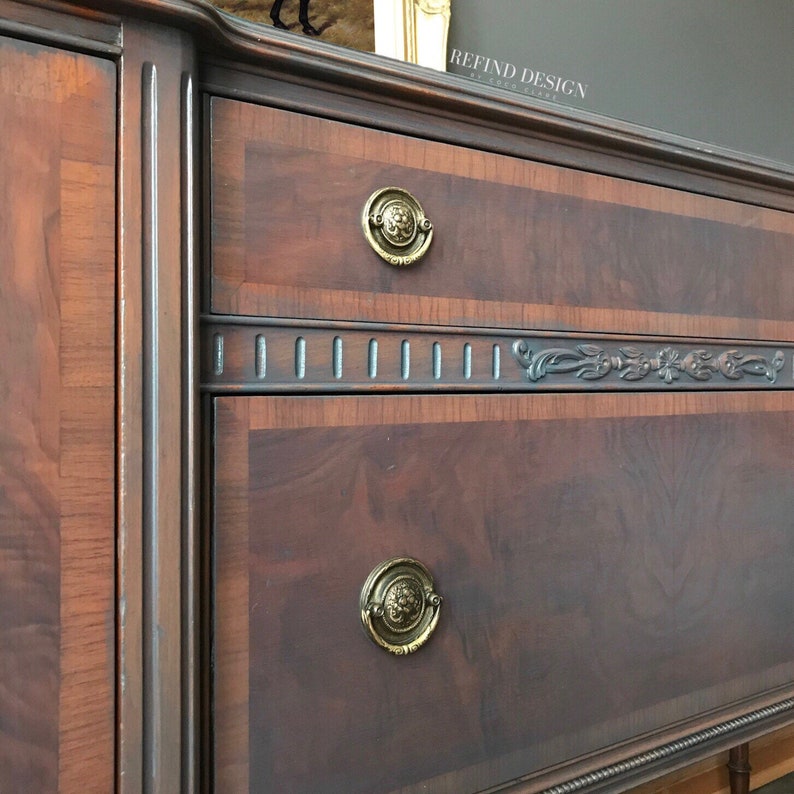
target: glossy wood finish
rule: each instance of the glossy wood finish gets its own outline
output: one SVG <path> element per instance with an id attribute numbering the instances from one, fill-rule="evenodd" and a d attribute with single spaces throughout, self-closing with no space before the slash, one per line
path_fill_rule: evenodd
<path id="1" fill-rule="evenodd" d="M 0 0 L 0 31 L 23 39 L 105 56 L 117 56 L 121 54 L 120 37 L 120 22 L 118 18 L 108 14 L 56 0 L 43 4 L 33 4 L 20 0 Z"/>
<path id="2" fill-rule="evenodd" d="M 285 35 L 269 26 L 254 25 L 219 12 L 205 0 L 83 0 L 83 6 L 153 20 L 191 31 L 205 54 L 205 83 L 210 93 L 254 98 L 318 115 L 341 114 L 358 124 L 372 124 L 371 101 L 377 101 L 379 122 L 384 126 L 413 135 L 568 165 L 583 170 L 627 176 L 633 180 L 666 185 L 766 206 L 794 209 L 792 166 L 641 127 L 574 108 L 563 108 L 508 93 L 496 93 L 475 81 L 420 68 L 394 60 L 333 46 L 302 36 Z"/>
<path id="3" fill-rule="evenodd" d="M 190 113 L 195 101 L 194 52 L 189 38 L 180 31 L 130 19 L 123 23 L 125 53 L 121 75 L 122 102 L 119 139 L 121 170 L 120 208 L 119 399 L 119 581 L 121 669 L 119 679 L 119 789 L 120 793 L 189 791 L 197 789 L 197 684 L 194 676 L 196 609 L 194 567 L 197 563 L 195 501 L 196 395 L 192 365 L 196 299 L 192 291 L 195 241 L 192 221 L 196 206 L 193 144 L 197 127 Z"/>
<path id="4" fill-rule="evenodd" d="M 794 300 L 786 264 L 794 252 L 794 222 L 784 213 L 363 129 L 244 103 L 215 99 L 211 103 L 212 308 L 216 313 L 557 329 L 779 339 L 793 339 L 789 307 Z M 361 231 L 361 212 L 370 193 L 393 183 L 418 197 L 434 226 L 434 240 L 423 261 L 411 268 L 385 266 L 369 248 Z"/>
<path id="5" fill-rule="evenodd" d="M 75 792 L 84 790 L 88 780 L 98 791 L 114 789 L 114 606 L 115 586 L 114 543 L 115 69 L 111 62 L 5 38 L 0 42 L 0 115 L 4 119 L 0 146 L 0 237 L 3 241 L 0 270 L 0 401 L 3 417 L 0 483 L 3 495 L 0 516 L 0 782 L 1 791 Z"/>
<path id="6" fill-rule="evenodd" d="M 0 784 L 9 790 L 209 791 L 217 761 L 219 790 L 261 789 L 271 772 L 308 787 L 363 785 L 347 763 L 378 724 L 387 728 L 382 754 L 411 791 L 438 765 L 428 788 L 453 794 L 514 774 L 530 776 L 515 789 L 532 792 L 791 695 L 787 633 L 777 631 L 785 576 L 742 578 L 790 562 L 777 522 L 786 491 L 759 480 L 781 481 L 791 398 L 782 393 L 751 394 L 453 397 L 222 400 L 236 408 L 214 429 L 209 397 L 200 431 L 196 396 L 195 204 L 206 192 L 206 230 L 215 227 L 223 268 L 213 297 L 230 311 L 357 322 L 442 324 L 474 336 L 487 329 L 544 329 L 551 335 L 606 333 L 765 347 L 791 342 L 791 220 L 782 210 L 794 208 L 794 169 L 580 113 L 491 94 L 474 83 L 222 18 L 203 0 L 0 0 L 0 30 L 28 42 L 7 42 L 0 58 L 3 118 L 15 133 L 2 139 L 0 227 L 12 265 L 2 267 L 7 384 L 0 392 L 9 427 L 0 475 L 11 517 L 0 519 L 0 577 L 0 663 L 11 686 L 0 697 Z M 360 715 L 367 682 L 340 664 L 331 679 L 305 660 L 322 646 L 282 642 L 298 623 L 260 615 L 270 569 L 295 569 L 295 578 L 278 582 L 282 593 L 334 555 L 365 568 L 360 536 L 341 548 L 300 499 L 288 498 L 275 463 L 248 453 L 270 447 L 309 484 L 308 498 L 341 504 L 326 482 L 356 466 L 370 477 L 347 504 L 383 523 L 398 514 L 401 537 L 427 539 L 406 523 L 422 502 L 367 500 L 394 487 L 379 434 L 391 427 L 402 444 L 413 432 L 423 459 L 396 487 L 411 490 L 442 477 L 428 437 L 459 448 L 453 476 L 490 468 L 488 427 L 513 426 L 505 458 L 528 470 L 515 445 L 532 438 L 581 454 L 575 436 L 609 447 L 586 457 L 582 479 L 562 477 L 577 456 L 548 460 L 528 443 L 532 472 L 499 488 L 520 493 L 479 536 L 435 533 L 432 565 L 452 587 L 440 634 L 424 650 L 457 663 L 462 702 L 478 706 L 447 725 L 441 756 L 412 772 L 409 758 L 430 748 L 387 720 L 404 695 L 387 675 L 383 689 L 394 695 L 381 711 L 354 725 L 338 702 L 309 699 L 340 733 L 319 735 L 290 706 L 293 689 L 354 686 Z M 637 541 L 641 520 L 658 529 L 680 503 L 715 521 L 684 535 L 645 538 L 639 576 L 671 591 L 653 604 L 686 603 L 725 531 L 736 543 L 721 553 L 734 589 L 719 577 L 707 606 L 691 615 L 716 636 L 688 685 L 670 659 L 693 654 L 690 632 L 676 633 L 661 655 L 661 702 L 629 674 L 625 691 L 603 686 L 582 711 L 589 721 L 536 746 L 524 716 L 556 695 L 533 686 L 508 698 L 509 683 L 540 668 L 513 664 L 523 641 L 487 603 L 473 618 L 493 631 L 468 635 L 457 607 L 497 588 L 549 586 L 544 621 L 584 587 L 565 564 L 582 559 L 579 535 L 562 534 L 561 582 L 527 578 L 529 548 L 517 548 L 510 563 L 528 562 L 514 582 L 471 572 L 463 595 L 447 567 L 477 557 L 476 539 L 496 538 L 482 571 L 507 562 L 509 519 L 543 500 L 540 483 L 559 497 L 539 518 L 575 512 L 603 550 L 613 548 L 608 519 L 621 507 Z M 395 174 L 417 180 L 431 216 L 464 231 L 435 245 L 429 273 L 390 271 L 363 246 L 349 184 Z M 308 516 L 300 562 L 287 563 L 260 544 L 272 510 L 261 502 L 265 486 L 278 494 L 284 518 Z M 287 754 L 267 769 L 282 726 L 269 718 L 280 711 L 305 748 L 339 742 L 313 779 Z M 539 633 L 569 649 L 587 619 L 611 640 L 637 605 L 614 598 L 616 619 L 573 613 L 571 633 Z M 208 527 L 216 510 L 214 558 L 198 536 L 197 450 L 200 432 L 207 445 L 201 506 Z M 355 604 L 360 580 L 312 589 L 294 613 L 316 627 L 317 614 L 305 615 L 317 593 Z M 349 645 L 367 677 L 396 664 L 356 632 Z M 751 615 L 737 599 L 758 608 L 760 653 L 719 654 L 740 636 Z M 645 770 L 646 778 L 728 746 L 728 737 Z M 203 88 L 223 111 L 200 131 L 195 113 L 200 74 Z M 193 171 L 199 131 L 209 167 L 214 129 L 222 129 L 204 186 Z M 637 450 L 646 441 L 634 481 L 610 453 Z M 417 658 L 404 661 L 448 693 L 451 681 Z M 596 492 L 597 515 L 587 514 L 588 481 L 610 479 L 616 492 Z M 113 485 L 117 500 L 117 625 L 113 611 Z M 227 430 L 240 446 L 223 443 L 215 482 L 209 446 Z M 622 645 L 614 642 L 594 656 L 598 664 L 619 666 Z M 440 500 L 465 513 L 477 485 Z M 629 741 L 572 761 L 568 755 L 621 736 Z M 612 792 L 641 780 L 628 775 L 586 789 Z M 713 622 L 733 604 L 738 615 L 718 637 Z M 777 725 L 768 721 L 729 737 L 733 744 Z M 561 712 L 537 721 L 548 736 L 559 729 Z M 335 433 L 341 438 L 339 465 L 323 445 Z M 564 765 L 539 777 L 533 771 L 555 759 Z M 368 541 L 380 554 L 389 540 L 385 533 Z M 285 686 L 273 692 L 269 659 Z M 118 446 L 113 482 L 113 404 Z M 113 371 L 114 288 L 118 334 Z M 208 738 L 200 769 L 198 730 Z M 635 595 L 643 589 L 629 578 L 621 587 Z M 751 519 L 764 519 L 757 546 Z M 626 502 L 650 483 L 650 497 Z M 318 375 L 311 389 L 331 390 Z M 646 630 L 639 652 L 655 641 Z"/>
<path id="7" fill-rule="evenodd" d="M 239 790 L 247 778 L 251 791 L 422 791 L 478 791 L 645 734 L 662 740 L 722 711 L 789 684 L 794 670 L 787 626 L 791 594 L 785 575 L 794 555 L 787 527 L 792 508 L 788 448 L 793 428 L 790 396 L 776 395 L 538 395 L 531 397 L 220 398 L 216 430 L 216 759 L 219 790 Z M 363 637 L 356 612 L 356 593 L 374 564 L 396 554 L 414 555 L 430 568 L 446 600 L 437 634 L 415 657 L 391 658 Z M 538 792 L 549 780 L 542 775 L 525 790 Z"/>
<path id="8" fill-rule="evenodd" d="M 372 125 L 372 101 L 378 104 L 378 127 L 401 134 L 573 168 L 757 205 L 788 210 L 794 209 L 791 193 L 791 167 L 728 151 L 718 151 L 689 140 L 603 118 L 568 107 L 563 114 L 548 103 L 533 103 L 488 90 L 475 81 L 416 69 L 410 65 L 349 51 L 325 51 L 322 65 L 310 57 L 300 62 L 275 50 L 275 41 L 263 39 L 256 63 L 209 62 L 203 71 L 207 93 L 353 123 L 367 128 Z M 297 57 L 309 55 L 297 36 L 283 42 Z M 307 81 L 297 84 L 291 79 L 300 73 Z"/>
<path id="9" fill-rule="evenodd" d="M 791 404 L 784 395 L 587 395 L 580 396 L 388 398 L 375 397 L 219 399 L 214 476 L 214 772 L 217 789 L 238 790 L 472 792 L 513 783 L 518 792 L 621 791 L 790 720 L 791 648 L 781 649 L 786 594 L 750 596 L 736 585 L 758 561 L 738 537 L 773 534 L 786 550 L 786 444 L 791 435 Z M 733 184 L 710 184 L 711 198 L 697 176 L 656 172 L 612 163 L 616 177 L 558 166 L 572 164 L 564 141 L 519 141 L 434 115 L 424 129 L 413 107 L 364 104 L 358 84 L 331 96 L 316 85 L 281 84 L 268 67 L 212 67 L 204 74 L 215 97 L 207 100 L 209 312 L 204 319 L 204 386 L 216 393 L 499 390 L 525 387 L 494 378 L 493 347 L 512 347 L 494 328 L 535 329 L 554 347 L 570 348 L 588 334 L 645 334 L 644 343 L 726 344 L 730 339 L 791 342 L 787 265 L 794 241 L 791 215 L 757 206 L 777 201 Z M 356 621 L 345 622 L 342 605 L 376 563 L 397 553 L 416 555 L 443 581 L 455 561 L 469 572 L 452 600 L 477 617 L 440 637 L 411 659 L 370 661 Z M 395 184 L 416 194 L 435 226 L 432 250 L 415 268 L 391 269 L 374 256 L 361 234 L 361 209 L 372 190 Z M 534 519 L 570 527 L 533 547 L 520 539 Z M 480 509 L 487 552 L 470 547 L 465 514 Z M 763 632 L 760 655 L 743 642 L 758 614 L 781 623 Z M 414 470 L 384 484 L 391 441 Z M 752 729 L 740 720 L 783 700 L 779 720 Z M 594 391 L 611 385 L 584 379 L 573 384 L 549 379 L 542 388 Z M 580 587 L 583 596 L 565 624 L 559 605 Z M 429 561 L 409 546 L 436 542 Z M 372 340 L 385 373 L 372 375 Z M 496 155 L 533 150 L 535 161 Z M 745 479 L 752 470 L 772 488 Z M 522 607 L 540 602 L 540 617 Z M 454 529 L 438 528 L 448 513 Z M 361 568 L 356 582 L 345 564 Z"/>

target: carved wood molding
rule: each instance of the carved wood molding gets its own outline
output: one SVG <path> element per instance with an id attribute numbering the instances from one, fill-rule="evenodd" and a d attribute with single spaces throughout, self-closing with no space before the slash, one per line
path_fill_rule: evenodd
<path id="1" fill-rule="evenodd" d="M 205 315 L 202 325 L 202 389 L 212 392 L 237 391 L 263 393 L 293 390 L 363 391 L 386 387 L 400 391 L 454 390 L 463 391 L 622 391 L 793 388 L 791 346 L 636 338 L 610 339 L 533 335 L 426 326 L 395 326 L 386 324 L 264 320 Z"/>
<path id="2" fill-rule="evenodd" d="M 601 788 L 606 784 L 630 773 L 666 760 L 695 748 L 735 734 L 742 730 L 786 714 L 794 709 L 794 698 L 788 698 L 779 702 L 720 723 L 626 759 L 543 790 L 540 794 L 567 794 L 608 789 Z"/>
<path id="3" fill-rule="evenodd" d="M 563 159 L 595 158 L 593 167 L 605 168 L 606 163 L 596 164 L 600 155 L 676 170 L 685 169 L 691 190 L 698 177 L 731 181 L 736 186 L 761 187 L 775 191 L 778 198 L 742 195 L 742 199 L 770 206 L 794 208 L 794 166 L 714 146 L 704 147 L 700 142 L 606 117 L 577 108 L 545 103 L 508 92 L 497 95 L 470 79 L 419 68 L 414 65 L 275 31 L 272 27 L 254 23 L 222 13 L 205 0 L 82 0 L 79 7 L 147 19 L 191 31 L 196 37 L 197 46 L 217 57 L 228 57 L 283 76 L 291 82 L 301 78 L 319 81 L 384 103 L 468 122 L 476 120 L 481 130 L 480 146 L 489 147 L 484 131 L 490 128 L 497 139 L 506 127 L 567 147 L 575 146 L 579 155 Z M 710 193 L 717 188 L 711 181 L 700 188 Z M 675 183 L 657 174 L 655 178 L 662 184 Z M 734 195 L 728 184 L 724 183 L 725 195 Z"/>
<path id="4" fill-rule="evenodd" d="M 770 385 L 776 383 L 778 374 L 784 366 L 785 354 L 777 349 L 771 356 L 752 352 L 744 352 L 732 347 L 717 354 L 702 347 L 685 351 L 682 347 L 668 345 L 653 349 L 625 345 L 611 353 L 598 344 L 579 344 L 574 347 L 544 348 L 534 353 L 527 338 L 514 341 L 512 352 L 519 365 L 525 369 L 527 379 L 534 382 L 551 375 L 568 374 L 583 380 L 598 380 L 612 374 L 625 381 L 639 381 L 654 373 L 668 386 L 686 377 L 699 382 L 711 381 L 717 374 L 729 381 L 738 381 L 747 376 L 763 377 Z"/>

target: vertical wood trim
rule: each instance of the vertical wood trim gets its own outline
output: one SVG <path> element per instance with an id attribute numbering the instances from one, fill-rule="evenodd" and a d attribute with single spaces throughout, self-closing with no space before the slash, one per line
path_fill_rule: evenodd
<path id="1" fill-rule="evenodd" d="M 195 311 L 186 308 L 194 298 L 192 281 L 187 274 L 196 265 L 191 251 L 194 223 L 186 221 L 195 205 L 184 193 L 195 190 L 194 177 L 182 171 L 194 149 L 185 150 L 187 115 L 193 105 L 193 72 L 196 60 L 189 36 L 171 29 L 131 20 L 124 22 L 120 119 L 120 214 L 119 465 L 119 794 L 170 794 L 194 787 L 192 736 L 194 682 L 184 675 L 191 670 L 191 628 L 185 628 L 183 608 L 190 614 L 190 599 L 185 593 L 193 584 L 189 546 L 193 541 L 195 481 L 190 456 L 194 448 L 183 446 L 191 435 L 194 365 L 185 354 L 195 341 L 190 324 L 195 322 Z M 191 100 L 184 100 L 189 86 Z"/>
<path id="2" fill-rule="evenodd" d="M 158 87 L 156 66 L 147 61 L 142 67 L 141 116 L 141 185 L 143 307 L 142 346 L 143 368 L 142 395 L 143 425 L 142 465 L 143 495 L 143 636 L 143 675 L 144 715 L 142 738 L 144 759 L 150 766 L 144 775 L 144 792 L 154 791 L 161 741 L 161 713 L 162 699 L 159 685 L 161 648 L 159 635 L 159 578 L 158 539 L 159 521 L 157 487 L 160 476 L 159 468 L 158 439 L 160 433 L 159 396 L 159 349 L 160 343 L 159 318 L 158 173 L 157 143 L 158 125 Z"/>
<path id="3" fill-rule="evenodd" d="M 199 541 L 197 504 L 198 486 L 199 427 L 197 354 L 198 348 L 198 312 L 196 247 L 197 243 L 196 225 L 197 209 L 196 175 L 197 157 L 195 142 L 198 131 L 196 112 L 196 90 L 191 72 L 183 72 L 181 90 L 182 217 L 183 301 L 183 410 L 182 447 L 184 456 L 183 479 L 183 556 L 182 581 L 183 603 L 182 638 L 182 707 L 183 711 L 182 756 L 182 784 L 185 791 L 198 791 L 199 675 L 200 610 L 200 579 L 198 567 L 201 556 Z"/>
<path id="4" fill-rule="evenodd" d="M 199 507 L 198 528 L 200 535 L 198 545 L 199 556 L 195 570 L 199 580 L 198 607 L 198 674 L 194 679 L 198 684 L 199 711 L 198 715 L 198 751 L 197 756 L 198 778 L 196 792 L 211 792 L 215 765 L 213 742 L 214 723 L 212 716 L 213 692 L 213 672 L 212 668 L 214 609 L 213 542 L 212 538 L 214 473 L 213 456 L 213 398 L 207 395 L 200 395 L 200 431 L 198 435 L 200 462 L 198 473 L 200 485 L 197 497 Z"/>
<path id="5" fill-rule="evenodd" d="M 141 195 L 140 172 L 137 166 L 140 156 L 139 102 L 142 82 L 131 56 L 122 57 L 120 75 L 118 141 L 118 273 L 117 433 L 118 439 L 117 466 L 118 493 L 117 500 L 117 567 L 118 615 L 117 645 L 118 663 L 117 696 L 117 794 L 139 794 L 143 786 L 142 718 L 142 580 L 141 440 L 141 299 L 142 295 L 141 272 L 140 217 Z"/>

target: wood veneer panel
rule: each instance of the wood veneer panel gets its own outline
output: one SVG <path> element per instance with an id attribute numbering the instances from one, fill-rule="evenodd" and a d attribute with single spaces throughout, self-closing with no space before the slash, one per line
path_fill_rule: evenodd
<path id="1" fill-rule="evenodd" d="M 4 38 L 0 43 L 0 111 L 5 129 L 0 139 L 0 237 L 4 242 L 0 256 L 0 402 L 4 419 L 0 449 L 0 627 L 0 791 L 83 791 L 88 780 L 98 791 L 113 789 L 114 749 L 114 391 L 115 179 L 115 68 L 110 62 Z"/>
<path id="2" fill-rule="evenodd" d="M 783 338 L 791 336 L 789 308 L 794 295 L 786 267 L 794 251 L 794 221 L 787 213 L 361 128 L 218 97 L 211 101 L 212 307 L 215 312 L 407 322 L 579 328 L 583 330 Z M 368 247 L 360 228 L 360 213 L 373 190 L 394 183 L 418 196 L 435 227 L 433 243 L 423 262 L 412 268 L 393 268 L 382 263 Z"/>
<path id="3" fill-rule="evenodd" d="M 707 714 L 744 700 L 742 708 L 792 680 L 794 647 L 788 630 L 792 594 L 787 573 L 794 560 L 791 532 L 790 443 L 794 427 L 793 400 L 783 393 L 715 395 L 586 395 L 288 398 L 222 398 L 217 400 L 216 597 L 216 709 L 229 716 L 216 726 L 216 740 L 228 749 L 236 743 L 235 764 L 246 765 L 250 791 L 420 791 L 432 779 L 433 790 L 475 791 L 630 740 L 703 725 Z M 358 622 L 356 594 L 374 565 L 399 553 L 413 555 L 429 566 L 445 599 L 437 635 L 411 658 L 391 658 L 364 638 Z"/>
<path id="4" fill-rule="evenodd" d="M 239 618 L 249 610 L 248 557 L 247 532 L 234 530 L 248 526 L 249 516 L 248 485 L 246 478 L 239 475 L 248 467 L 248 429 L 247 406 L 239 404 L 237 414 L 225 413 L 226 424 L 218 430 L 229 439 L 235 439 L 238 443 L 225 446 L 225 464 L 216 469 L 214 486 L 216 499 L 213 526 L 213 560 L 215 592 L 223 595 L 215 599 L 213 614 L 213 641 L 216 648 L 223 649 L 215 661 L 222 671 L 213 681 L 213 728 L 214 740 L 213 768 L 216 791 L 246 791 L 249 787 L 249 752 L 248 729 L 249 658 L 248 625 Z"/>

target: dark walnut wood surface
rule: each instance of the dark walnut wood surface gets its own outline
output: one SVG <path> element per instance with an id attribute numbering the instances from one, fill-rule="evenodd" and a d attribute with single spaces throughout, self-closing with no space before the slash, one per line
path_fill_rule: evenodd
<path id="1" fill-rule="evenodd" d="M 784 340 L 794 338 L 790 311 L 794 293 L 788 271 L 794 252 L 794 222 L 788 213 L 373 130 L 216 97 L 209 101 L 211 197 L 212 310 L 219 313 L 294 317 L 496 326 Z M 422 263 L 410 268 L 389 267 L 370 250 L 361 231 L 361 212 L 370 193 L 389 184 L 405 188 L 418 198 L 434 225 L 434 240 Z"/>
<path id="2" fill-rule="evenodd" d="M 790 445 L 794 423 L 790 394 L 693 394 L 268 398 L 221 398 L 216 401 L 215 761 L 217 790 L 320 792 L 425 791 L 474 792 L 649 733 L 660 742 L 715 711 L 786 685 L 794 673 L 789 570 L 794 563 Z M 369 641 L 360 628 L 357 598 L 367 574 L 381 561 L 405 553 L 428 565 L 445 600 L 438 629 L 427 646 L 408 658 L 391 657 Z"/>
<path id="3" fill-rule="evenodd" d="M 709 383 L 710 394 L 681 393 L 689 382 L 640 383 L 635 394 L 595 394 L 600 383 L 577 381 L 584 394 L 496 395 L 510 384 L 489 374 L 510 361 L 498 328 L 550 331 L 548 346 L 569 349 L 585 334 L 636 334 L 638 344 L 709 346 L 792 341 L 790 260 L 794 249 L 794 220 L 778 210 L 405 136 L 216 96 L 206 101 L 209 179 L 207 308 L 214 314 L 286 319 L 281 339 L 273 322 L 205 317 L 205 387 L 215 391 L 342 391 L 360 385 L 366 396 L 217 398 L 214 417 L 213 774 L 218 790 L 326 792 L 479 792 L 522 778 L 521 791 L 535 792 L 786 698 L 794 672 L 785 569 L 792 563 L 789 455 L 794 402 L 773 383 L 765 395 L 730 392 L 734 382 Z M 391 658 L 368 641 L 358 625 L 357 592 L 376 563 L 403 553 L 427 563 L 445 600 L 437 636 L 411 658 Z M 361 230 L 361 210 L 372 191 L 392 184 L 411 191 L 434 223 L 434 242 L 422 262 L 410 268 L 389 268 L 369 249 Z M 429 389 L 471 388 L 464 350 L 476 359 L 482 396 L 382 396 L 403 386 L 374 380 L 372 342 L 378 341 L 377 365 L 408 384 L 406 344 L 411 346 L 411 373 Z M 435 368 L 443 344 L 430 333 L 432 325 L 459 336 L 464 365 L 446 347 L 443 360 L 461 380 L 441 382 Z M 791 382 L 787 358 L 780 382 Z M 568 387 L 549 378 L 549 391 Z"/>
<path id="4" fill-rule="evenodd" d="M 791 721 L 793 662 L 790 626 L 792 396 L 773 381 L 741 394 L 719 379 L 700 394 L 656 381 L 657 392 L 498 395 L 484 354 L 516 337 L 664 345 L 786 353 L 780 378 L 791 384 L 792 292 L 792 173 L 786 168 L 622 124 L 497 97 L 466 81 L 222 18 L 204 0 L 0 0 L 2 29 L 21 40 L 0 40 L 0 342 L 0 403 L 4 411 L 0 491 L 0 792 L 339 791 L 463 794 L 526 776 L 518 791 L 534 792 L 654 747 L 782 705 L 777 714 L 644 769 L 645 779 Z M 417 655 L 397 660 L 374 646 L 359 629 L 358 592 L 371 567 L 394 553 L 414 554 L 430 566 L 445 601 L 437 634 Z M 390 269 L 367 247 L 359 227 L 362 203 L 373 190 L 393 183 L 415 192 L 437 228 L 427 261 L 409 270 Z M 417 396 L 384 396 L 395 384 L 371 384 L 369 328 L 356 320 L 371 320 L 395 375 Z M 224 352 L 228 370 L 199 408 L 196 353 Z M 444 335 L 442 384 L 427 346 L 430 327 Z M 467 348 L 482 394 L 427 394 L 427 388 L 468 390 Z M 267 369 L 280 383 L 266 382 L 260 342 L 278 326 Z M 216 315 L 197 333 L 198 302 L 209 313 L 254 315 L 263 322 Z M 628 788 L 638 779 L 618 773 L 592 793 Z M 290 334 L 301 326 L 311 346 L 302 364 Z M 413 344 L 412 384 L 398 372 Z M 200 247 L 204 295 L 193 293 Z M 302 388 L 293 383 L 289 365 L 307 370 Z"/>
<path id="5" fill-rule="evenodd" d="M 114 496 L 115 70 L 112 62 L 0 38 L 0 191 L 0 350 L 0 405 L 4 419 L 0 451 L 0 792 L 112 791 L 114 786 Z"/>

